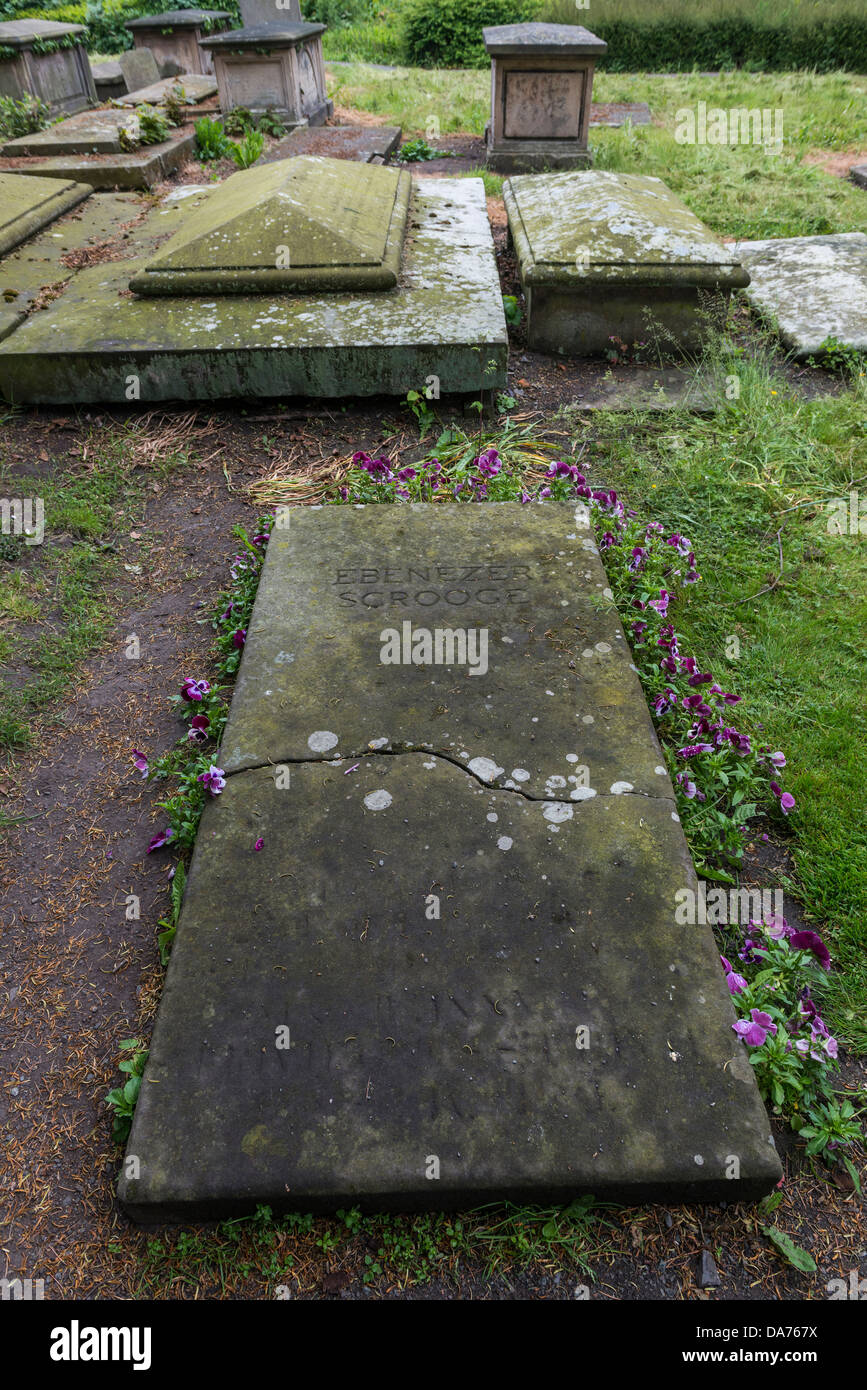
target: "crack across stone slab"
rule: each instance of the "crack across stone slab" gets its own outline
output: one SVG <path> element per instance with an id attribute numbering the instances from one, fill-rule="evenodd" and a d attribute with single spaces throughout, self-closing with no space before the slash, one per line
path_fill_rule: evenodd
<path id="1" fill-rule="evenodd" d="M 593 789 L 593 796 L 576 798 L 564 795 L 539 796 L 515 786 L 508 786 L 496 781 L 488 781 L 455 756 L 424 747 L 400 748 L 367 748 L 360 752 L 341 753 L 337 759 L 292 757 L 263 759 L 225 772 L 227 778 L 243 773 L 279 766 L 283 764 L 300 765 L 338 766 L 345 762 L 381 756 L 416 756 L 439 759 L 456 767 L 474 780 L 486 790 L 517 795 L 527 800 L 540 803 L 576 805 L 607 795 L 624 795 L 642 797 L 648 800 L 669 802 L 674 807 L 675 799 L 670 796 L 656 796 L 651 793 L 630 788 L 617 792 Z"/>

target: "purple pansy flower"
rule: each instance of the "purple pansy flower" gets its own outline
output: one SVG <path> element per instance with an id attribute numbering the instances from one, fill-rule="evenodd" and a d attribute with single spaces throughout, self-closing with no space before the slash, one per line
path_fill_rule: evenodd
<path id="1" fill-rule="evenodd" d="M 212 764 L 207 771 L 199 774 L 198 779 L 212 795 L 218 795 L 224 788 L 226 784 L 224 770 L 219 768 Z"/>
<path id="2" fill-rule="evenodd" d="M 766 1040 L 769 1034 L 776 1035 L 777 1027 L 767 1013 L 757 1009 L 752 1009 L 750 1020 L 740 1019 L 731 1027 L 749 1046 L 762 1046 Z"/>
<path id="3" fill-rule="evenodd" d="M 735 972 L 729 961 L 723 956 L 719 956 L 726 972 L 726 979 L 729 991 L 733 995 L 740 993 L 747 987 L 747 981 L 743 976 Z"/>
<path id="4" fill-rule="evenodd" d="M 201 702 L 204 696 L 210 692 L 211 686 L 207 681 L 197 681 L 190 678 L 185 678 L 181 691 L 182 698 L 189 702 Z"/>

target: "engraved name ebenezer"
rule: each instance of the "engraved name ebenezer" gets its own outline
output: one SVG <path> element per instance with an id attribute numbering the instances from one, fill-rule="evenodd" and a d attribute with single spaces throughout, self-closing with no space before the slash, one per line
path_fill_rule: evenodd
<path id="1" fill-rule="evenodd" d="M 526 586 L 530 573 L 530 565 L 503 563 L 437 564 L 337 569 L 333 584 L 340 587 L 338 597 L 341 602 L 376 608 L 390 605 L 431 607 L 438 604 L 456 607 L 472 602 L 493 605 L 514 604 L 527 600 Z"/>

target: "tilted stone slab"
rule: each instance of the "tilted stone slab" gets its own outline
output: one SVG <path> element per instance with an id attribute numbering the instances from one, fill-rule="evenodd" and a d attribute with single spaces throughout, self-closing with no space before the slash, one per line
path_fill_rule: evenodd
<path id="1" fill-rule="evenodd" d="M 751 282 L 747 295 L 753 307 L 775 324 L 784 345 L 791 350 L 798 361 L 819 353 L 828 337 L 854 349 L 867 350 L 867 234 L 854 232 L 815 236 L 739 242 L 735 249 L 750 272 Z"/>
<path id="2" fill-rule="evenodd" d="M 110 110 L 97 110 L 79 113 L 44 129 L 4 142 L 0 148 L 2 154 L 12 157 L 120 153 L 123 149 L 120 131 L 127 131 L 134 137 L 138 132 L 138 121 L 135 114 Z"/>
<path id="3" fill-rule="evenodd" d="M 115 100 L 115 105 L 125 107 L 144 105 L 159 105 L 171 96 L 176 96 L 182 105 L 195 105 L 215 95 L 217 90 L 216 80 L 210 76 L 202 74 L 184 74 L 179 76 L 164 78 Z"/>
<path id="4" fill-rule="evenodd" d="M 191 207 L 174 237 L 130 280 L 130 288 L 140 294 L 234 294 L 296 291 L 326 293 L 349 290 L 386 290 L 397 286 L 411 190 L 409 171 L 343 162 L 329 158 L 306 157 L 253 168 L 234 174 L 221 185 L 219 197 Z"/>
<path id="5" fill-rule="evenodd" d="M 515 503 L 485 506 L 400 506 L 294 510 L 281 513 L 289 528 L 275 530 L 221 754 L 227 772 L 276 761 L 352 755 L 374 746 L 391 752 L 424 747 L 469 768 L 486 783 L 577 801 L 622 790 L 659 796 L 669 782 L 584 508 L 545 506 L 545 547 L 540 547 L 540 522 L 533 508 Z M 411 629 L 485 631 L 486 656 L 475 661 L 476 675 L 466 663 L 400 666 L 382 663 L 383 631 L 396 631 L 412 651 Z M 536 682 L 528 689 L 522 681 L 523 671 Z M 457 652 L 446 642 L 443 655 Z"/>
<path id="6" fill-rule="evenodd" d="M 142 401 L 231 397 L 405 395 L 410 386 L 436 374 L 442 393 L 477 393 L 506 386 L 507 332 L 482 181 L 470 179 L 426 179 L 414 185 L 401 282 L 395 290 L 368 294 L 199 296 L 136 298 L 124 294 L 131 277 L 141 271 L 161 241 L 181 224 L 187 202 L 220 196 L 220 188 L 197 188 L 188 196 L 168 198 L 136 231 L 130 245 L 141 252 L 135 259 L 104 263 L 75 273 L 61 297 L 20 327 L 0 349 L 0 391 L 8 400 L 61 403 L 126 400 L 127 376 L 138 376 Z"/>
<path id="7" fill-rule="evenodd" d="M 59 155 L 48 158 L 0 160 L 0 171 L 11 171 L 48 178 L 71 179 L 88 184 L 96 190 L 129 189 L 152 189 L 194 156 L 196 135 L 190 130 L 173 134 L 168 141 L 156 145 L 144 146 L 130 153 L 102 154 Z"/>
<path id="8" fill-rule="evenodd" d="M 118 1192 L 125 1211 L 137 1221 L 184 1220 L 252 1211 L 259 1202 L 281 1210 L 449 1208 L 495 1200 L 566 1201 L 581 1193 L 622 1200 L 713 1201 L 758 1197 L 773 1187 L 781 1172 L 746 1050 L 733 1031 L 734 1013 L 710 928 L 675 924 L 676 892 L 697 884 L 667 779 L 658 778 L 655 796 L 618 790 L 577 802 L 528 795 L 526 786 L 492 787 L 478 774 L 435 752 L 351 749 L 340 741 L 344 757 L 231 772 L 224 792 L 205 808 Z M 405 564 L 411 544 L 424 555 L 428 530 L 446 512 L 452 527 L 436 531 L 444 564 L 461 564 L 487 527 L 493 549 L 517 543 L 516 563 L 530 561 L 528 608 L 538 605 L 537 642 L 515 648 L 498 668 L 500 717 L 505 724 L 548 704 L 552 659 L 543 628 L 558 599 L 574 610 L 597 593 L 581 542 L 572 541 L 573 567 L 549 567 L 572 508 L 559 504 L 527 508 L 513 531 L 518 505 L 381 508 L 402 515 L 406 539 L 374 526 L 379 508 L 307 511 L 272 538 L 231 717 L 236 728 L 254 708 L 271 724 L 276 688 L 255 683 L 246 667 L 255 651 L 293 677 L 280 691 L 286 710 L 318 679 L 312 659 L 287 660 L 297 639 L 295 607 L 317 577 L 343 561 L 347 519 L 369 525 L 378 564 Z M 379 672 L 365 626 L 352 625 L 354 648 L 322 705 L 320 733 L 368 701 Z M 429 723 L 415 668 L 388 667 L 393 704 L 424 741 Z M 624 695 L 637 730 L 630 747 L 613 750 L 639 782 L 642 762 L 657 755 L 644 704 L 634 685 Z M 472 741 L 490 678 L 478 677 L 475 705 L 458 695 L 443 715 L 460 741 Z M 556 724 L 540 718 L 538 740 L 550 754 L 565 752 Z M 334 674 L 336 667 L 320 632 L 320 661 Z M 283 576 L 283 626 L 272 604 Z M 411 619 L 428 623 L 431 610 L 412 606 Z"/>
<path id="9" fill-rule="evenodd" d="M 655 177 L 594 171 L 575 171 L 557 174 L 513 177 L 504 183 L 504 200 L 528 307 L 528 342 L 540 350 L 581 353 L 606 351 L 613 335 L 630 342 L 648 337 L 648 314 L 657 320 L 681 346 L 690 347 L 700 340 L 708 296 L 726 298 L 732 290 L 750 281 L 733 249 L 724 246 L 667 186 Z"/>
<path id="10" fill-rule="evenodd" d="M 90 196 L 92 191 L 89 186 L 70 181 L 64 183 L 51 179 L 26 178 L 18 174 L 0 174 L 0 255 L 4 254 L 67 211 L 76 206 Z"/>
<path id="11" fill-rule="evenodd" d="M 265 160 L 313 155 L 370 162 L 377 158 L 387 160 L 397 147 L 401 136 L 401 128 L 389 126 L 322 126 L 298 128 L 281 140 L 264 156 Z"/>

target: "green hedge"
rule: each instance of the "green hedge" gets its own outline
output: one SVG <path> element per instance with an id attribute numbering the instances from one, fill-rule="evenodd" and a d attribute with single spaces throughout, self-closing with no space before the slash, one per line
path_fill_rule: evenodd
<path id="1" fill-rule="evenodd" d="M 670 72 L 698 70 L 713 71 L 730 67 L 748 67 L 763 71 L 788 71 L 806 69 L 867 72 L 867 21 L 854 12 L 849 15 L 773 24 L 736 15 L 722 20 L 691 22 L 687 14 L 680 20 L 604 20 L 590 27 L 608 43 L 608 52 L 598 66 L 621 72 L 653 71 Z"/>
<path id="2" fill-rule="evenodd" d="M 79 0 L 73 3 L 47 4 L 36 7 L 11 9 L 15 0 L 5 0 L 6 11 L 17 19 L 34 18 L 49 19 L 55 22 L 82 24 L 87 28 L 85 43 L 89 51 L 100 53 L 116 53 L 132 46 L 132 34 L 124 27 L 127 20 L 183 7 L 177 0 L 95 0 Z M 220 4 L 209 7 L 226 10 L 232 14 L 236 24 L 241 23 L 237 0 L 220 0 Z"/>
<path id="3" fill-rule="evenodd" d="M 809 69 L 867 72 L 867 22 L 855 3 L 849 13 L 838 11 L 824 19 L 820 10 L 797 13 L 785 21 L 771 22 L 739 12 L 717 19 L 690 17 L 688 10 L 681 17 L 593 19 L 590 11 L 563 10 L 564 0 L 447 0 L 410 0 L 402 14 L 402 42 L 404 61 L 413 67 L 484 68 L 489 64 L 480 33 L 488 25 L 515 23 L 536 17 L 562 23 L 568 13 L 606 41 L 609 49 L 598 65 L 611 71 L 713 71 L 739 66 L 768 72 Z"/>
<path id="4" fill-rule="evenodd" d="M 516 23 L 535 18 L 538 10 L 538 0 L 410 0 L 402 14 L 402 39 L 405 63 L 415 67 L 486 68 L 490 62 L 482 40 L 482 29 L 489 26 Z"/>

